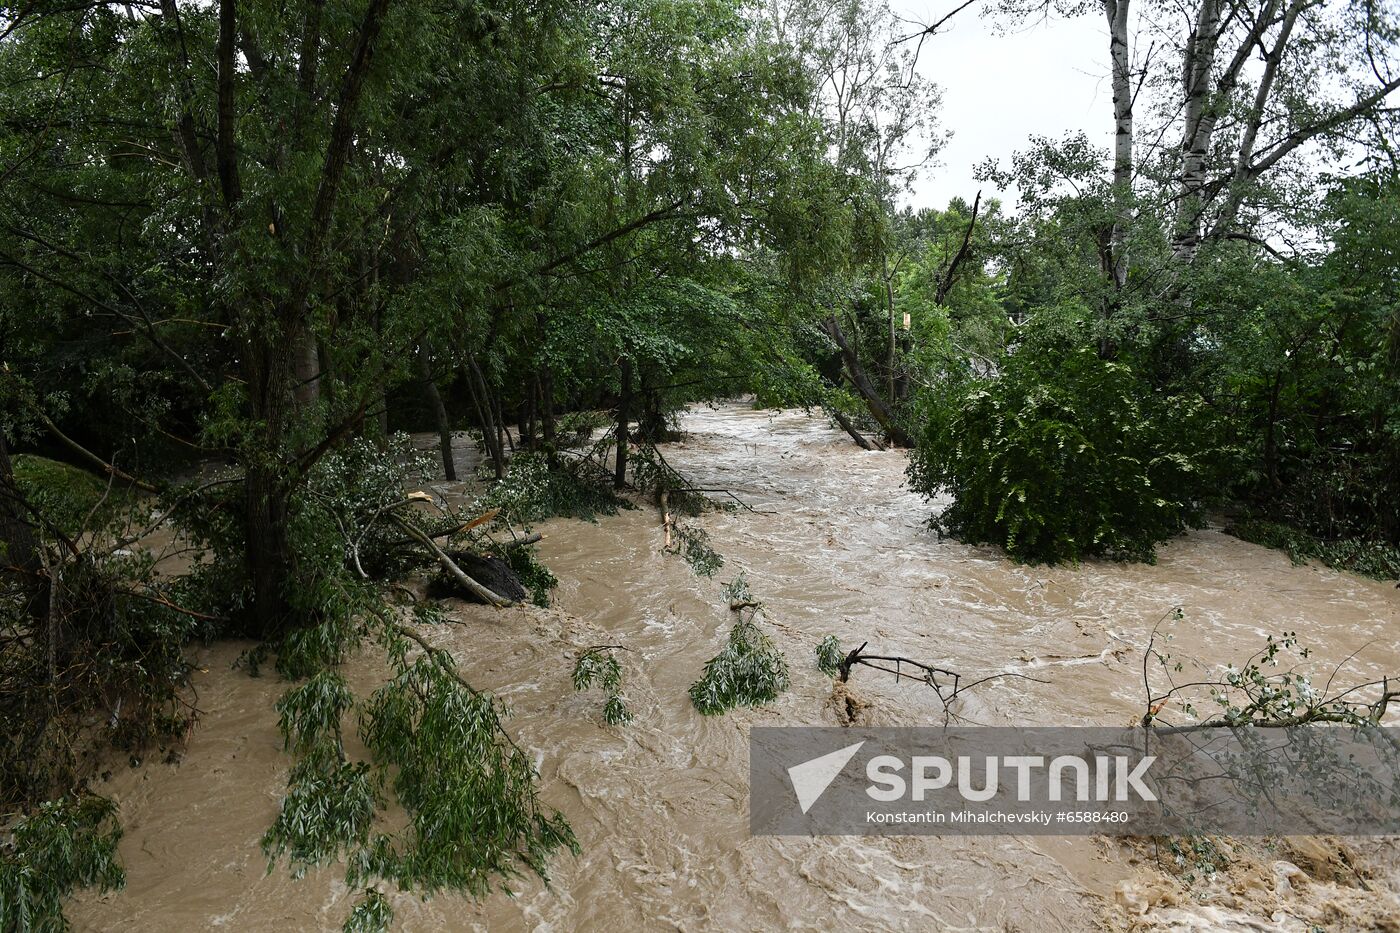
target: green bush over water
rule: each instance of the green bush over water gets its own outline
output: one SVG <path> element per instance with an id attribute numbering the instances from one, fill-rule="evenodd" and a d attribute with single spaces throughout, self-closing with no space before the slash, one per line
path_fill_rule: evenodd
<path id="1" fill-rule="evenodd" d="M 73 535 L 86 527 L 103 525 L 123 507 L 129 503 L 130 496 L 120 484 L 109 485 L 104 479 L 79 467 L 36 455 L 25 454 L 12 457 L 12 466 L 18 488 L 44 516 L 66 534 Z"/>
<path id="2" fill-rule="evenodd" d="M 946 403 L 933 405 L 909 469 L 913 487 L 929 496 L 949 491 L 955 500 L 935 521 L 935 528 L 969 542 L 997 544 L 1018 561 L 1051 563 L 1093 557 L 1152 561 L 1156 545 L 1200 520 L 1203 496 L 1210 487 L 1199 440 L 1204 421 L 1194 407 L 1173 398 L 1155 398 L 1141 386 L 1129 365 L 1102 360 L 1091 348 L 1068 348 L 1053 352 L 1025 350 L 1008 354 L 995 378 L 965 381 Z"/>

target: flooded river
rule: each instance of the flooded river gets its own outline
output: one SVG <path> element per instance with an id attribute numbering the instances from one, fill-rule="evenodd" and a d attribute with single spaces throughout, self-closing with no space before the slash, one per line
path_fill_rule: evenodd
<path id="1" fill-rule="evenodd" d="M 626 511 L 593 524 L 566 519 L 544 523 L 541 556 L 561 581 L 553 609 L 493 609 L 448 602 L 452 623 L 429 631 L 429 639 L 452 652 L 473 684 L 495 690 L 513 709 L 507 727 L 538 757 L 544 799 L 568 815 L 584 854 L 556 858 L 552 890 L 533 880 L 478 904 L 459 897 L 394 895 L 399 930 L 875 929 L 920 930 L 1253 929 L 1400 929 L 1400 847 L 1391 842 L 1242 847 L 1232 872 L 1193 890 L 1159 871 L 1151 848 L 1082 837 L 753 838 L 747 833 L 747 733 L 752 725 L 836 724 L 852 708 L 863 724 L 935 725 L 944 713 L 931 690 L 864 669 L 852 676 L 853 705 L 832 702 L 832 681 L 815 670 L 813 648 L 825 634 L 958 670 L 965 679 L 1005 670 L 1035 675 L 991 681 L 955 702 L 955 712 L 966 722 L 1005 725 L 1126 724 L 1142 714 L 1142 653 L 1152 627 L 1178 605 L 1186 617 L 1170 625 L 1174 655 L 1209 669 L 1257 650 L 1266 634 L 1296 630 L 1322 670 L 1347 660 L 1338 679 L 1357 681 L 1400 670 L 1400 589 L 1314 566 L 1292 566 L 1286 556 L 1206 529 L 1169 542 L 1155 566 L 1097 563 L 1071 568 L 1020 567 L 993 551 L 938 539 L 925 525 L 933 505 L 905 489 L 902 453 L 861 451 L 817 416 L 756 411 L 735 403 L 686 415 L 687 440 L 664 448 L 668 460 L 702 486 L 728 488 L 751 507 L 699 518 L 726 564 L 713 580 L 694 577 L 683 560 L 661 553 L 663 531 L 654 508 Z M 86 896 L 69 912 L 78 929 L 285 931 L 340 928 L 352 898 L 337 868 L 292 881 L 283 865 L 269 873 L 257 842 L 275 815 L 291 760 L 282 751 L 271 706 L 287 685 L 230 670 L 243 645 L 221 644 L 200 654 L 199 723 L 181 761 L 120 768 L 99 790 L 121 802 L 128 887 L 105 897 Z M 770 706 L 711 718 L 697 715 L 685 693 L 732 624 L 721 585 L 742 570 L 767 609 L 769 629 L 793 668 L 792 689 Z M 637 721 L 617 729 L 601 725 L 601 695 L 571 689 L 572 661 L 583 648 L 599 643 L 623 644 L 624 692 Z M 370 689 L 379 671 L 365 660 L 351 665 L 351 684 Z"/>

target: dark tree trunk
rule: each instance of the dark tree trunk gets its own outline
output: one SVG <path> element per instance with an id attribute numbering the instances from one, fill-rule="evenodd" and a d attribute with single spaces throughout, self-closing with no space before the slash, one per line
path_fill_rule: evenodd
<path id="1" fill-rule="evenodd" d="M 616 427 L 616 453 L 614 475 L 615 488 L 623 488 L 626 484 L 626 476 L 629 440 L 628 427 L 631 415 L 631 408 L 633 399 L 632 376 L 632 364 L 629 358 L 623 357 L 620 364 L 621 378 Z"/>
<path id="2" fill-rule="evenodd" d="M 439 446 L 444 469 L 444 476 L 447 481 L 455 482 L 457 478 L 452 449 L 452 435 L 449 417 L 433 376 L 431 364 L 431 350 L 426 340 L 420 342 L 416 352 L 416 368 L 421 387 L 439 437 Z"/>
<path id="3" fill-rule="evenodd" d="M 258 425 L 256 448 L 245 464 L 245 561 L 253 594 L 252 617 L 254 637 L 269 638 L 283 631 L 290 619 L 289 584 L 293 577 L 292 554 L 288 537 L 289 487 L 283 474 L 287 421 L 292 403 L 293 346 L 290 340 L 269 340 L 255 336 L 247 350 L 245 364 L 253 424 Z"/>
<path id="4" fill-rule="evenodd" d="M 362 304 L 371 320 L 375 333 L 382 337 L 383 332 L 382 321 L 378 308 L 374 304 L 372 297 L 378 284 L 380 259 L 379 249 L 375 245 L 368 254 L 365 268 Z M 387 448 L 389 429 L 388 398 L 385 382 L 381 381 L 375 392 L 373 411 L 377 433 L 375 441 L 381 449 Z"/>
<path id="5" fill-rule="evenodd" d="M 298 407 L 314 404 L 320 400 L 321 363 L 318 341 L 309 328 L 303 327 L 294 339 L 295 346 L 294 397 Z"/>
<path id="6" fill-rule="evenodd" d="M 862 434 L 844 414 L 833 407 L 829 412 L 840 427 L 862 448 L 868 450 L 885 450 L 885 446 L 876 440 L 869 438 Z"/>
<path id="7" fill-rule="evenodd" d="M 468 356 L 467 382 L 482 433 L 483 443 L 491 460 L 496 480 L 502 479 L 504 475 L 504 452 L 502 448 L 502 441 L 495 416 L 495 411 L 482 373 L 474 358 Z"/>
<path id="8" fill-rule="evenodd" d="M 505 463 L 504 452 L 508 444 L 512 455 L 515 451 L 515 442 L 510 433 L 501 402 L 501 393 L 487 393 L 494 410 L 494 419 L 496 427 L 496 445 L 498 450 L 502 452 L 501 466 L 503 472 Z"/>
<path id="9" fill-rule="evenodd" d="M 898 423 L 861 365 L 854 351 L 844 336 L 834 315 L 823 320 L 823 328 L 839 348 L 848 377 L 862 398 L 871 414 L 894 445 L 904 447 L 914 446 L 911 438 Z"/>
<path id="10" fill-rule="evenodd" d="M 1270 486 L 1279 487 L 1277 456 L 1277 422 L 1282 380 L 1282 371 L 1275 373 L 1270 392 L 1263 450 L 1265 475 Z"/>
<path id="11" fill-rule="evenodd" d="M 661 405 L 661 393 L 653 387 L 647 373 L 643 372 L 640 379 L 640 393 L 642 401 L 642 410 L 638 419 L 637 433 L 640 438 L 650 443 L 659 443 L 667 438 L 667 424 Z"/>
<path id="12" fill-rule="evenodd" d="M 551 445 L 555 442 L 556 434 L 556 429 L 554 409 L 554 390 L 552 370 L 546 365 L 541 367 L 539 376 L 540 396 L 540 417 L 543 440 L 546 444 Z"/>
<path id="13" fill-rule="evenodd" d="M 6 570 L 29 574 L 39 571 L 40 563 L 35 536 L 26 510 L 20 501 L 18 488 L 14 477 L 10 455 L 4 435 L 0 431 L 0 542 L 6 550 L 0 560 Z"/>
<path id="14" fill-rule="evenodd" d="M 338 400 L 336 393 L 336 385 L 333 376 L 333 363 L 329 350 L 324 342 L 317 341 L 318 372 L 316 382 L 318 396 L 324 403 L 328 413 L 335 411 Z"/>

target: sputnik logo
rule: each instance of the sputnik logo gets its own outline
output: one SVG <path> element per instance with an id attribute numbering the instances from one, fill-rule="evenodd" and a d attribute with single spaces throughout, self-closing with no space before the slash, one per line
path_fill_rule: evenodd
<path id="1" fill-rule="evenodd" d="M 807 813 L 820 798 L 848 763 L 865 743 L 862 741 L 788 768 L 788 773 L 803 814 Z"/>

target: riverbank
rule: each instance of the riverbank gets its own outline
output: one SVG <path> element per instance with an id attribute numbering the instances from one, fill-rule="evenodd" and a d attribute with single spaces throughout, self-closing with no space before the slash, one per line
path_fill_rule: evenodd
<path id="1" fill-rule="evenodd" d="M 687 440 L 665 447 L 667 459 L 703 486 L 727 487 L 750 506 L 700 519 L 726 564 L 713 579 L 696 578 L 681 559 L 661 553 L 664 533 L 653 510 L 626 511 L 593 524 L 560 520 L 543 523 L 542 558 L 561 580 L 553 609 L 490 609 L 447 601 L 448 623 L 426 633 L 433 643 L 452 652 L 470 682 L 496 691 L 513 709 L 506 726 L 539 761 L 544 800 L 570 818 L 584 853 L 555 859 L 553 889 L 522 879 L 515 898 L 394 897 L 400 929 L 769 929 L 779 927 L 887 929 L 1220 929 L 1385 928 L 1400 912 L 1400 847 L 1388 842 L 1294 851 L 1249 843 L 1220 877 L 1186 886 L 1158 868 L 1159 851 L 1097 839 L 1017 837 L 778 839 L 747 835 L 747 732 L 754 725 L 839 724 L 853 707 L 832 705 L 832 683 L 812 663 L 813 647 L 827 633 L 951 667 L 967 676 L 1010 670 L 1033 673 L 1039 682 L 1003 678 L 960 700 L 959 716 L 983 724 L 1122 724 L 1142 714 L 1141 659 L 1149 631 L 1175 605 L 1186 613 L 1173 627 L 1173 651 L 1187 663 L 1211 667 L 1253 652 L 1268 633 L 1296 630 L 1325 670 L 1346 660 L 1339 676 L 1359 680 L 1400 669 L 1400 593 L 1393 586 L 1314 566 L 1294 566 L 1285 555 L 1208 529 L 1166 543 L 1156 565 L 1088 564 L 1072 569 L 1014 565 L 992 550 L 937 539 L 924 524 L 931 506 L 904 488 L 901 453 L 860 450 L 818 418 L 729 406 L 687 414 Z M 128 888 L 104 897 L 83 895 L 69 913 L 77 929 L 334 929 L 352 897 L 337 866 L 294 881 L 280 865 L 269 875 L 257 841 L 275 816 L 289 766 L 271 708 L 286 686 L 269 671 L 257 679 L 231 667 L 244 645 L 222 643 L 202 653 L 197 683 L 203 716 L 180 762 L 119 769 L 98 789 L 121 803 Z M 709 718 L 696 714 L 685 692 L 729 630 L 721 584 L 742 570 L 768 609 L 771 633 L 792 664 L 793 688 L 770 706 Z M 617 729 L 602 726 L 599 696 L 575 693 L 568 677 L 579 650 L 598 643 L 625 644 L 623 689 L 637 722 Z M 851 682 L 859 722 L 922 726 L 942 719 L 930 690 L 866 672 Z M 359 659 L 346 672 L 353 688 L 370 689 L 378 672 Z"/>

